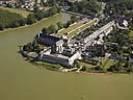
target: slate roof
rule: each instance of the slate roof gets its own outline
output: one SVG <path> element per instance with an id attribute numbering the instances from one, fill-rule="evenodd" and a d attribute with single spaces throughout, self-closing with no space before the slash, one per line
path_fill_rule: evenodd
<path id="1" fill-rule="evenodd" d="M 56 43 L 57 42 L 61 39 L 58 37 L 53 36 L 49 35 L 44 35 L 42 33 L 38 39 L 38 42 L 44 45 L 51 46 L 55 45 Z"/>

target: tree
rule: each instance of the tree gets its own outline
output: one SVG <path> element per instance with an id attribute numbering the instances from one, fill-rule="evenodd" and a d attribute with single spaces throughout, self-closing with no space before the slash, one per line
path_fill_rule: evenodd
<path id="1" fill-rule="evenodd" d="M 72 23 L 72 21 L 71 20 L 69 21 L 63 25 L 65 26 L 63 27 L 68 28 Z"/>
<path id="2" fill-rule="evenodd" d="M 27 18 L 27 24 L 32 24 L 36 22 L 36 18 L 35 17 L 33 14 L 29 14 Z"/>
<path id="3" fill-rule="evenodd" d="M 72 23 L 76 22 L 78 20 L 76 16 L 72 15 L 71 18 Z"/>
<path id="4" fill-rule="evenodd" d="M 43 11 L 43 17 L 49 17 L 49 11 L 45 11 L 44 13 Z"/>
<path id="5" fill-rule="evenodd" d="M 111 33 L 108 37 L 108 42 L 118 43 L 121 47 L 125 45 L 127 45 L 127 44 L 129 40 L 128 35 L 128 31 L 115 30 L 115 31 Z"/>
<path id="6" fill-rule="evenodd" d="M 0 30 L 4 30 L 5 26 L 4 28 L 4 25 L 0 24 Z"/>
<path id="7" fill-rule="evenodd" d="M 83 0 L 79 2 L 75 2 L 74 5 L 73 3 L 70 9 L 71 10 L 76 12 L 80 12 L 81 13 L 90 15 L 94 16 L 98 14 L 99 12 L 100 10 L 101 12 L 101 8 L 102 8 L 100 3 L 96 0 Z"/>
<path id="8" fill-rule="evenodd" d="M 38 6 L 37 5 L 36 3 L 34 6 L 34 13 L 39 12 L 40 11 Z"/>
<path id="9" fill-rule="evenodd" d="M 105 0 L 107 3 L 105 11 L 108 16 L 109 13 L 109 15 L 114 16 L 119 15 L 117 16 L 124 15 L 127 13 L 132 12 L 133 6 L 132 7 L 133 3 L 133 0 L 117 0 L 117 2 L 114 0 Z M 110 15 L 110 10 L 111 10 L 111 14 Z"/>
<path id="10" fill-rule="evenodd" d="M 55 6 L 53 6 L 53 7 L 49 9 L 49 15 L 53 15 L 57 13 L 58 11 L 57 7 Z"/>
<path id="11" fill-rule="evenodd" d="M 58 26 L 56 25 L 52 25 L 48 27 L 48 33 L 52 34 L 50 33 L 56 33 L 57 29 L 58 31 Z"/>
<path id="12" fill-rule="evenodd" d="M 43 34 L 47 35 L 48 33 L 48 29 L 47 28 L 43 28 L 42 31 Z"/>
<path id="13" fill-rule="evenodd" d="M 19 14 L 13 13 L 8 11 L 2 10 L 0 8 L 0 22 L 1 30 L 3 30 L 3 28 L 7 28 L 16 27 L 21 25 L 19 21 L 22 20 L 24 20 L 24 17 Z"/>
<path id="14" fill-rule="evenodd" d="M 14 21 L 10 26 L 10 27 L 15 28 L 15 27 L 19 27 L 20 25 L 19 21 Z"/>
<path id="15" fill-rule="evenodd" d="M 21 19 L 17 22 L 19 22 L 20 26 L 24 26 L 26 23 L 27 19 Z"/>
<path id="16" fill-rule="evenodd" d="M 47 2 L 49 6 L 51 6 L 55 5 L 55 1 L 54 3 L 55 0 L 48 0 Z"/>
<path id="17" fill-rule="evenodd" d="M 62 29 L 64 25 L 63 24 L 62 22 L 58 22 L 57 25 L 59 29 Z"/>
<path id="18" fill-rule="evenodd" d="M 36 13 L 35 11 L 35 16 L 37 20 L 42 20 L 40 19 L 44 18 L 44 12 L 42 11 L 37 11 Z"/>
<path id="19" fill-rule="evenodd" d="M 74 63 L 74 67 L 79 68 L 80 68 L 80 62 L 79 61 L 75 61 Z"/>

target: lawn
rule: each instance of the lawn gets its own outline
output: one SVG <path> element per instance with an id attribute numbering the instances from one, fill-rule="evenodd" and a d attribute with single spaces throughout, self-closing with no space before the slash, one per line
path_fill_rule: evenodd
<path id="1" fill-rule="evenodd" d="M 9 11 L 10 12 L 19 14 L 26 18 L 31 12 L 26 11 L 21 9 L 10 8 L 4 7 L 0 7 L 0 9 Z"/>
<path id="2" fill-rule="evenodd" d="M 65 28 L 58 32 L 59 35 L 61 35 L 65 33 L 69 33 L 76 28 L 82 26 L 80 25 L 84 25 L 81 23 L 76 23 L 72 25 L 67 28 Z"/>

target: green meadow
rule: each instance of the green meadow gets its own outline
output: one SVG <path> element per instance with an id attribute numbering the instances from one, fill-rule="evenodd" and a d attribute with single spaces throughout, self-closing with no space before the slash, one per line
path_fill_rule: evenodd
<path id="1" fill-rule="evenodd" d="M 9 8 L 5 7 L 0 7 L 1 11 L 2 10 L 8 11 L 12 13 L 16 13 L 21 15 L 26 18 L 31 12 L 26 11 L 22 9 Z"/>

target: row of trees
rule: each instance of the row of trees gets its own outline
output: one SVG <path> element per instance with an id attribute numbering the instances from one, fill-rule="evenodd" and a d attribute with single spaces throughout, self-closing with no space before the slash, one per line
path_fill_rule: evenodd
<path id="1" fill-rule="evenodd" d="M 128 35 L 129 31 L 127 30 L 121 30 L 117 29 L 115 30 L 110 34 L 108 35 L 110 36 L 106 37 L 106 42 L 114 43 L 118 43 L 118 44 L 120 47 L 124 46 L 128 46 L 129 44 L 129 36 Z"/>
<path id="2" fill-rule="evenodd" d="M 130 30 L 123 30 L 115 29 L 116 30 L 111 33 L 111 35 L 110 33 L 108 37 L 106 37 L 106 42 L 111 43 L 113 43 L 111 47 L 111 44 L 108 48 L 107 46 L 108 50 L 107 51 L 113 54 L 114 54 L 113 58 L 116 59 L 117 63 L 113 64 L 110 68 L 107 69 L 107 71 L 114 72 L 133 72 L 133 68 L 132 64 L 129 60 L 129 59 L 131 55 L 132 49 L 131 50 L 132 44 L 130 40 L 128 35 L 129 31 Z"/>
<path id="3" fill-rule="evenodd" d="M 60 8 L 56 7 L 58 6 L 54 6 L 49 9 L 50 10 L 45 11 L 35 10 L 34 13 L 30 14 L 29 15 L 27 18 L 27 23 L 26 24 L 30 25 L 34 23 L 35 23 L 35 22 L 47 17 L 55 15 L 55 14 L 60 12 Z"/>
<path id="4" fill-rule="evenodd" d="M 72 4 L 70 10 L 73 11 L 78 12 L 89 15 L 95 16 L 101 11 L 102 7 L 101 8 L 101 3 L 96 0 L 83 0 L 80 2 L 76 2 Z"/>
<path id="5" fill-rule="evenodd" d="M 47 28 L 43 28 L 42 31 L 45 35 L 46 34 L 57 33 L 58 31 L 59 30 L 63 28 L 67 28 L 73 23 L 77 21 L 79 19 L 75 16 L 71 16 L 71 19 L 66 23 L 59 22 L 54 25 L 52 25 Z"/>
<path id="6" fill-rule="evenodd" d="M 27 18 L 23 18 L 21 15 L 14 13 L 9 12 L 4 10 L 0 10 L 0 30 L 4 30 L 6 28 L 12 28 L 27 25 L 25 24 L 30 25 L 42 19 L 53 15 L 60 12 L 60 9 L 58 7 L 54 6 L 49 9 L 50 10 L 45 11 L 41 11 L 37 10 L 31 14 L 29 14 Z"/>
<path id="7" fill-rule="evenodd" d="M 122 72 L 126 73 L 133 72 L 133 67 L 131 63 L 127 60 L 125 62 L 121 61 L 119 61 L 115 64 L 111 66 L 111 67 L 107 69 L 107 71 L 112 72 L 117 72 L 124 73 Z"/>
<path id="8" fill-rule="evenodd" d="M 47 28 L 43 28 L 42 31 L 42 33 L 46 35 L 54 33 L 56 33 L 58 29 L 57 23 L 56 25 L 52 25 Z"/>
<path id="9" fill-rule="evenodd" d="M 58 22 L 57 24 L 49 26 L 48 28 L 43 28 L 42 31 L 43 33 L 49 35 L 47 34 L 57 33 L 58 31 L 59 30 L 63 28 L 65 28 L 69 27 L 70 24 L 69 23 L 63 24 L 62 22 Z"/>
<path id="10" fill-rule="evenodd" d="M 118 1 L 114 0 L 106 0 L 104 1 L 108 1 L 106 7 L 105 12 L 106 14 L 110 14 L 110 16 L 113 15 L 125 15 L 130 13 L 132 12 L 129 12 L 133 10 L 133 0 L 116 0 Z"/>

